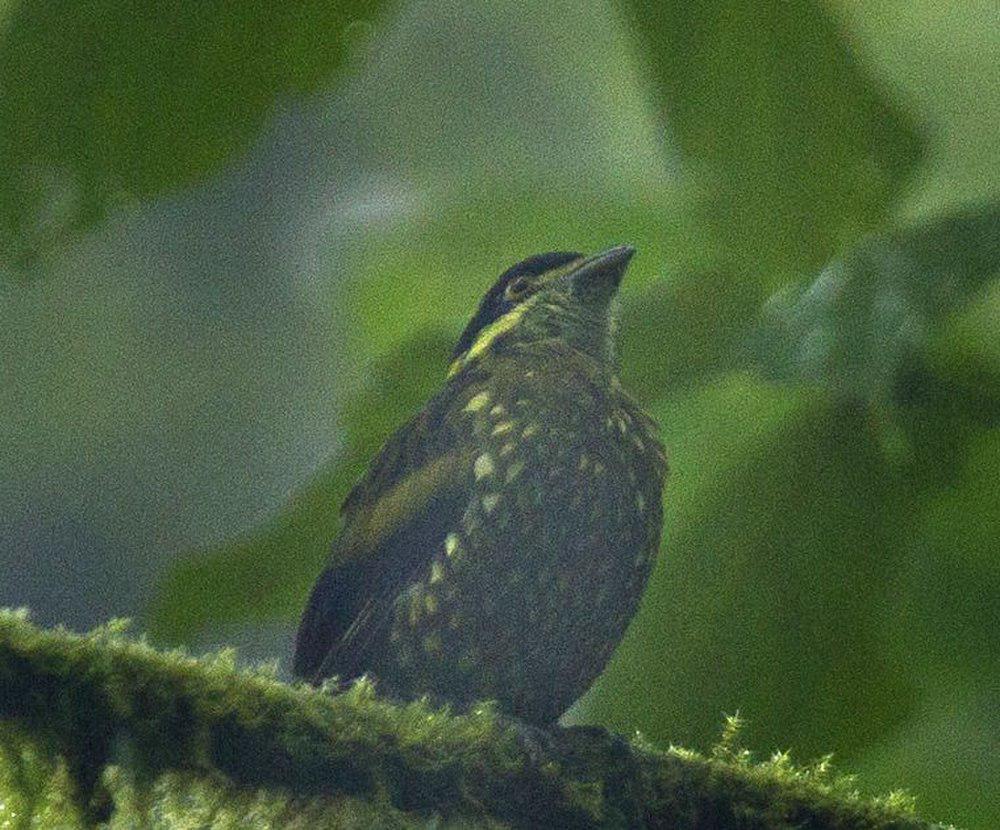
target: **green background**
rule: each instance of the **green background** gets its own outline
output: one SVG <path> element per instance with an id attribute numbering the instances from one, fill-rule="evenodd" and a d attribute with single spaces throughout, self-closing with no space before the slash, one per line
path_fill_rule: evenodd
<path id="1" fill-rule="evenodd" d="M 830 752 L 870 790 L 908 787 L 925 815 L 980 829 L 1000 823 L 1000 283 L 1000 13 L 990 0 L 944 4 L 933 0 L 516 2 L 16 2 L 0 0 L 0 604 L 30 605 L 39 622 L 85 628 L 113 615 L 132 614 L 159 644 L 240 644 L 247 659 L 287 655 L 293 624 L 337 526 L 336 506 L 379 443 L 441 383 L 450 347 L 481 293 L 504 267 L 533 252 L 635 243 L 639 251 L 623 290 L 620 337 L 623 380 L 659 419 L 671 456 L 663 553 L 639 615 L 605 675 L 567 718 L 641 731 L 653 742 L 707 748 L 727 711 L 747 718 L 746 743 L 762 754 L 789 748 L 801 761 Z"/>

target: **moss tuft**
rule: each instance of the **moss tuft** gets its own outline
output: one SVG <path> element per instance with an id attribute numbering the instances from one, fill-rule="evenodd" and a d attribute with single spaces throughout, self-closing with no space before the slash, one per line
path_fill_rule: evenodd
<path id="1" fill-rule="evenodd" d="M 402 827 L 558 827 L 785 828 L 911 830 L 931 827 L 914 816 L 912 798 L 897 792 L 875 800 L 861 797 L 852 778 L 832 774 L 829 759 L 799 768 L 783 752 L 757 764 L 739 742 L 739 718 L 728 719 L 720 742 L 707 757 L 680 748 L 658 753 L 637 736 L 631 742 L 592 727 L 557 730 L 541 748 L 486 703 L 462 715 L 422 700 L 400 705 L 379 698 L 365 679 L 338 693 L 278 682 L 274 665 L 240 670 L 231 650 L 195 659 L 181 651 L 161 652 L 125 635 L 127 624 L 117 620 L 83 636 L 33 627 L 22 610 L 0 612 L 0 826 L 85 827 L 101 821 L 111 828 L 395 826 Z"/>

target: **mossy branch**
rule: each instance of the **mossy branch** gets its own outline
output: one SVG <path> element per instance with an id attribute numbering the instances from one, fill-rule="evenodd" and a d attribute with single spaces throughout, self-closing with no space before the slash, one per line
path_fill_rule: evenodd
<path id="1" fill-rule="evenodd" d="M 877 828 L 906 830 L 932 827 L 915 817 L 905 797 L 863 799 L 846 779 L 833 776 L 825 763 L 795 769 L 784 755 L 756 764 L 734 742 L 735 721 L 710 757 L 674 749 L 662 753 L 594 730 L 560 730 L 547 745 L 534 753 L 488 706 L 462 716 L 420 702 L 399 706 L 380 700 L 364 682 L 339 695 L 281 683 L 272 670 L 237 670 L 231 652 L 198 659 L 179 653 L 163 653 L 124 636 L 121 624 L 112 624 L 85 636 L 37 629 L 19 612 L 0 612 L 0 813 L 15 826 L 83 826 L 104 820 L 116 826 L 390 826 L 753 828 Z"/>

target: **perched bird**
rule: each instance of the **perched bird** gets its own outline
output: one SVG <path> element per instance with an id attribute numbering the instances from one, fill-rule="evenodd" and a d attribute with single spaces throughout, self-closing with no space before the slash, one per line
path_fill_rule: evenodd
<path id="1" fill-rule="evenodd" d="M 578 253 L 548 253 L 529 258 L 507 270 L 488 292 L 458 342 L 446 385 L 384 447 L 343 504 L 343 529 L 334 544 L 331 561 L 313 589 L 297 635 L 293 671 L 315 683 L 334 675 L 346 680 L 368 673 L 386 693 L 407 699 L 423 695 L 460 704 L 493 698 L 504 712 L 530 724 L 551 725 L 600 674 L 635 612 L 659 547 L 666 460 L 653 423 L 618 383 L 612 340 L 612 305 L 633 249 L 623 245 L 586 259 Z"/>

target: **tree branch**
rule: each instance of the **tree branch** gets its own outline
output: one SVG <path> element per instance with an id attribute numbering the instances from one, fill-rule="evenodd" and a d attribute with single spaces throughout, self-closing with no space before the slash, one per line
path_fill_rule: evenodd
<path id="1" fill-rule="evenodd" d="M 756 764 L 735 743 L 735 720 L 710 758 L 676 749 L 661 753 L 594 729 L 559 730 L 534 753 L 511 725 L 486 705 L 465 716 L 419 702 L 400 706 L 378 699 L 367 682 L 337 695 L 280 682 L 272 669 L 236 670 L 231 652 L 197 659 L 175 652 L 163 653 L 123 636 L 123 625 L 114 623 L 85 636 L 37 629 L 21 613 L 4 611 L 0 621 L 0 801 L 28 818 L 42 807 L 80 825 L 127 814 L 144 826 L 154 814 L 166 827 L 229 816 L 236 826 L 337 826 L 376 823 L 532 827 L 786 828 L 911 830 L 934 827 L 915 817 L 905 796 L 863 799 L 848 780 L 834 776 L 824 763 L 797 769 L 783 755 Z"/>

